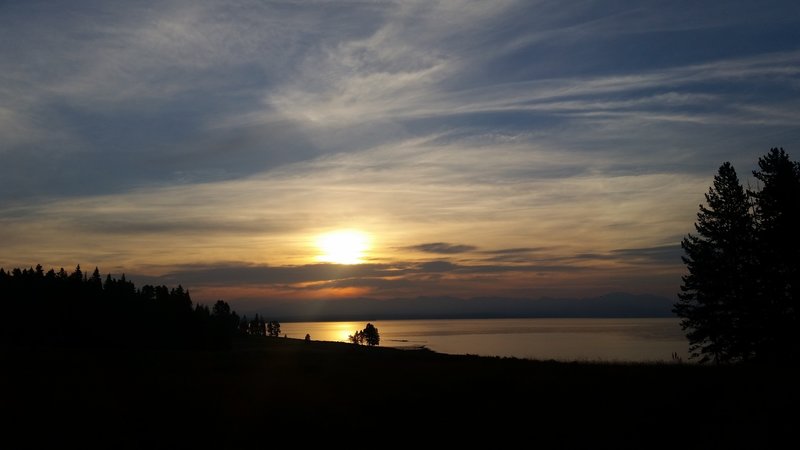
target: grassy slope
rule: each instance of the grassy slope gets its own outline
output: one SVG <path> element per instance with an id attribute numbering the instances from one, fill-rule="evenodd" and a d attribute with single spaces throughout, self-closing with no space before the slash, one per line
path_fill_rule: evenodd
<path id="1" fill-rule="evenodd" d="M 184 444 L 199 443 L 204 447 L 232 448 L 255 442 L 275 440 L 301 444 L 319 436 L 349 446 L 372 442 L 432 439 L 446 443 L 515 440 L 552 446 L 606 443 L 635 447 L 676 443 L 685 448 L 729 444 L 760 449 L 789 434 L 797 422 L 798 370 L 737 367 L 700 367 L 689 365 L 633 365 L 564 363 L 443 355 L 431 352 L 358 347 L 345 344 L 274 338 L 238 342 L 233 351 L 183 352 L 115 352 L 95 350 L 2 351 L 3 408 L 14 416 L 4 422 L 6 439 L 17 434 L 35 444 L 54 438 L 113 448 L 125 444 L 160 448 L 175 440 Z"/>

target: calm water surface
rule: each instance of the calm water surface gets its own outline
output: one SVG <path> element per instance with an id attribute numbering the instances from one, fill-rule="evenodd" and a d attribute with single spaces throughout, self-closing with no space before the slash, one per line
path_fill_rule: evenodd
<path id="1" fill-rule="evenodd" d="M 628 361 L 671 361 L 673 351 L 687 360 L 688 343 L 680 328 L 678 318 L 626 318 L 622 319 L 470 319 L 448 320 L 392 320 L 372 322 L 380 332 L 381 346 L 402 347 L 424 346 L 437 352 L 455 354 L 474 354 L 488 356 L 509 356 L 534 359 Z M 281 324 L 281 332 L 293 338 L 303 338 L 308 332 L 313 340 L 338 341 L 346 342 L 349 335 L 365 326 L 367 322 L 298 322 Z"/>

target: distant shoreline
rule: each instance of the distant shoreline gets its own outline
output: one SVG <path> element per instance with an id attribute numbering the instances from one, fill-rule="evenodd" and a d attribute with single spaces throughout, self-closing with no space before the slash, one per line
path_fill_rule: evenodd
<path id="1" fill-rule="evenodd" d="M 293 301 L 271 300 L 258 307 L 238 305 L 236 301 L 231 302 L 240 313 L 251 315 L 256 313 L 262 316 L 274 318 L 283 322 L 393 320 L 513 319 L 520 318 L 657 318 L 676 317 L 672 310 L 676 300 L 665 297 L 643 294 L 612 293 L 599 296 L 582 298 L 515 298 L 493 297 L 460 298 L 454 297 L 427 297 L 382 299 L 366 298 L 332 299 L 297 302 Z"/>
<path id="2" fill-rule="evenodd" d="M 315 320 L 313 319 L 304 319 L 288 318 L 279 320 L 283 323 L 336 322 L 390 321 L 422 321 L 429 320 L 433 321 L 440 320 L 444 321 L 449 320 L 504 320 L 527 319 L 670 319 L 681 320 L 672 313 L 671 315 L 629 315 L 607 316 L 589 316 L 579 315 L 569 316 L 565 315 L 543 316 L 507 316 L 505 315 L 497 316 L 408 316 L 392 317 L 394 316 L 376 316 L 329 318 Z"/>

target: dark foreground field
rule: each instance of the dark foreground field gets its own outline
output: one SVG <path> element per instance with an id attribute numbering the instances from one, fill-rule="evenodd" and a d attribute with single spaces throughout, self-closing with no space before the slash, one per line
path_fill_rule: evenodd
<path id="1" fill-rule="evenodd" d="M 334 447 L 387 446 L 404 443 L 422 446 L 465 444 L 495 448 L 514 441 L 525 448 L 586 447 L 720 447 L 759 448 L 776 447 L 780 440 L 797 443 L 798 370 L 737 367 L 699 367 L 691 365 L 633 365 L 565 363 L 444 355 L 426 351 L 409 351 L 277 338 L 239 341 L 231 351 L 196 351 L 2 350 L 3 448 L 40 447 L 52 442 L 96 447 L 247 448 L 308 447 L 324 440 Z"/>

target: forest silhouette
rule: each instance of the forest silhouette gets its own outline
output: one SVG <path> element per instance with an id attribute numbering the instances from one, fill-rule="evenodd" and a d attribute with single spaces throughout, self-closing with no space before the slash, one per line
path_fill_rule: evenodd
<path id="1" fill-rule="evenodd" d="M 229 347 L 232 339 L 236 334 L 267 335 L 277 335 L 281 327 L 277 321 L 266 322 L 257 315 L 252 319 L 240 318 L 225 301 L 219 300 L 210 308 L 201 304 L 193 304 L 189 292 L 180 285 L 176 287 L 145 285 L 139 289 L 123 275 L 118 279 L 107 276 L 103 279 L 97 267 L 91 274 L 84 273 L 79 266 L 70 274 L 63 269 L 44 271 L 40 264 L 36 268 L 24 269 L 15 268 L 8 273 L 0 267 L 0 295 L 3 313 L 0 317 L 0 337 L 6 344 L 36 346 L 121 347 L 136 348 L 210 348 Z"/>

